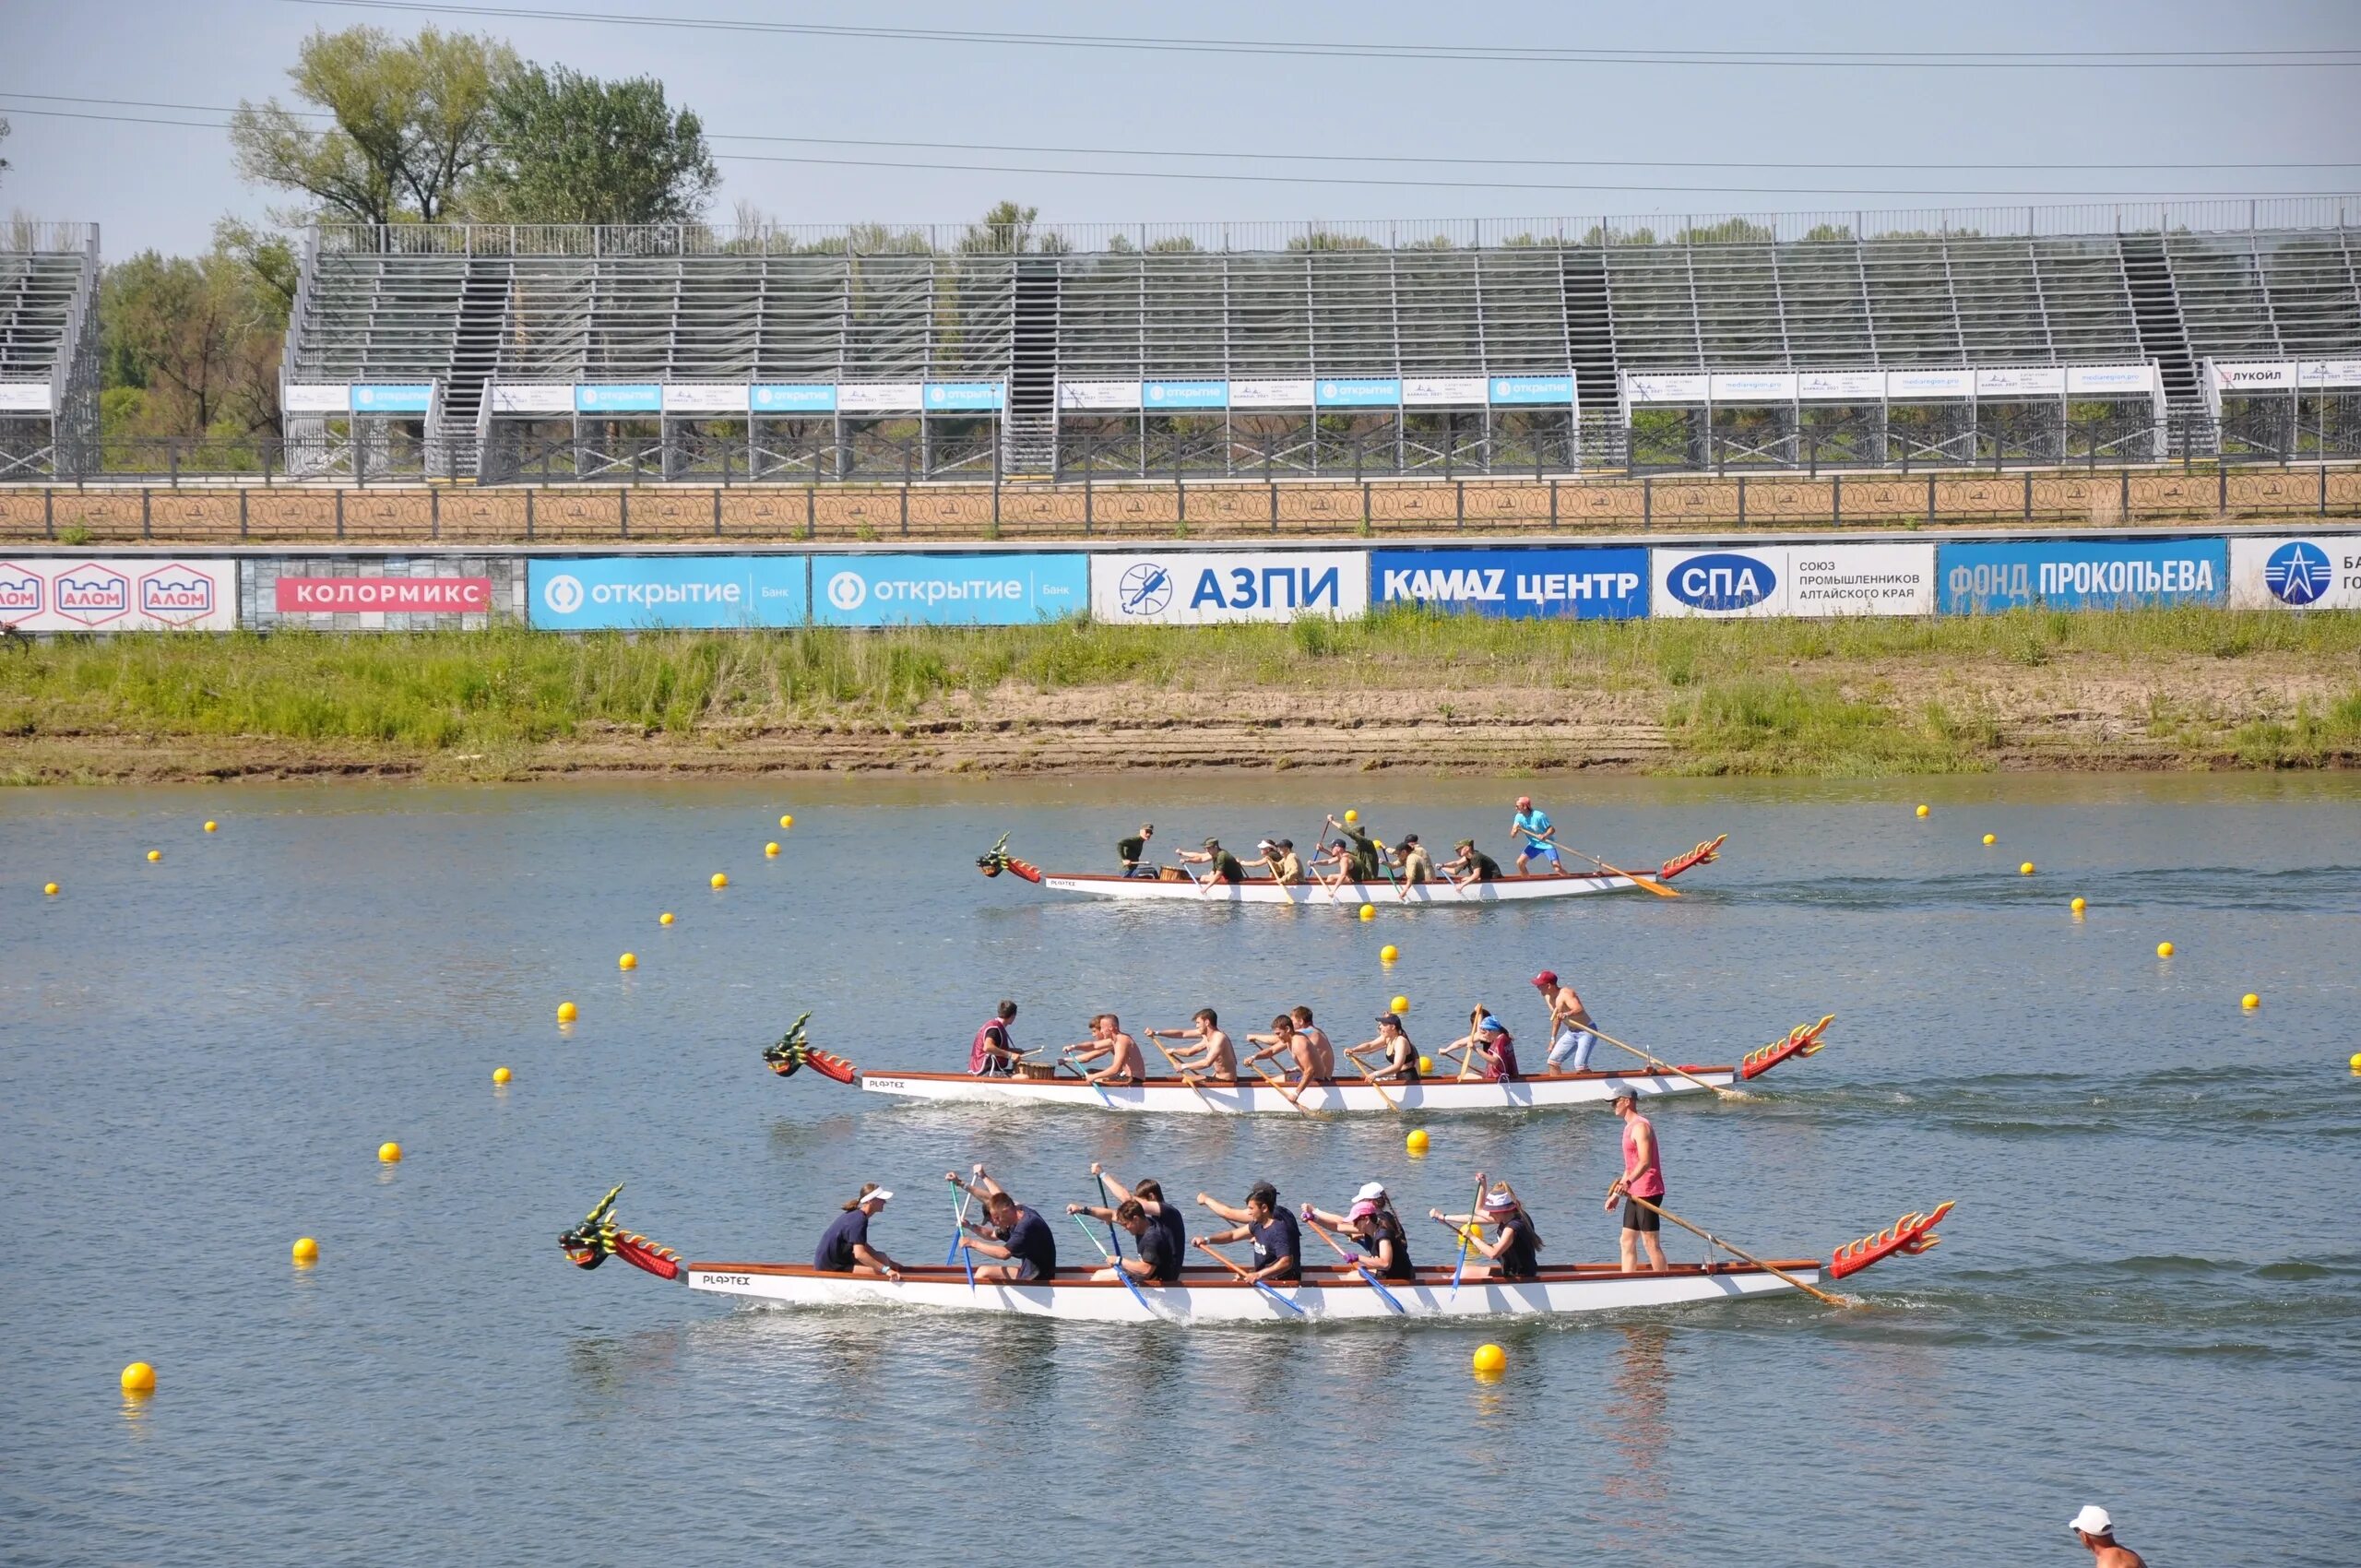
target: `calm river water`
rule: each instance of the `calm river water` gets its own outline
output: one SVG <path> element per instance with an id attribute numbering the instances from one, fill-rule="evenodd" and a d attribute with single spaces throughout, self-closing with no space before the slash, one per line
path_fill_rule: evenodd
<path id="1" fill-rule="evenodd" d="M 2361 1556 L 2361 785 L 2351 779 L 1995 779 L 1866 786 L 1568 780 L 1545 790 L 1570 843 L 1647 863 L 1729 832 L 1679 902 L 1631 895 L 1477 913 L 1121 908 L 1062 900 L 972 869 L 998 832 L 1043 864 L 1097 866 L 1144 814 L 1165 844 L 1311 836 L 1323 808 L 1357 803 L 1382 833 L 1502 840 L 1513 783 L 1290 777 L 1246 781 L 11 791 L 0 796 L 0 1181 L 13 1253 L 0 1281 L 0 1556 L 13 1562 L 1000 1562 L 1279 1561 L 1300 1551 L 1390 1563 L 2043 1563 L 2081 1560 L 2063 1522 L 2095 1500 L 2153 1562 L 2350 1563 Z M 956 1067 L 988 1004 L 1017 998 L 1021 1043 L 1066 1042 L 1097 1007 L 1174 1027 L 1207 1001 L 1249 1024 L 1305 1001 L 1347 1041 L 1397 991 L 1423 1043 L 1441 1044 L 1478 999 L 1504 1008 L 1536 1053 L 1532 972 L 1566 972 L 1608 1030 L 1691 1060 L 1720 1061 L 1833 1011 L 1827 1051 L 1778 1072 L 1755 1103 L 1660 1108 L 1674 1206 L 1747 1247 L 1808 1256 L 1948 1196 L 1960 1200 L 1941 1251 L 1861 1276 L 1859 1311 L 1782 1300 L 1568 1323 L 1139 1329 L 741 1309 L 615 1265 L 578 1274 L 553 1240 L 618 1180 L 623 1222 L 694 1256 L 798 1258 L 863 1178 L 900 1189 L 875 1236 L 908 1257 L 939 1259 L 950 1234 L 943 1171 L 978 1159 L 1044 1207 L 1089 1194 L 1088 1161 L 1231 1197 L 1258 1177 L 1333 1207 L 1374 1176 L 1410 1211 L 1459 1205 L 1477 1167 L 1515 1177 L 1560 1260 L 1613 1255 L 1598 1198 L 1619 1159 L 1606 1111 L 1436 1119 L 1423 1161 L 1391 1118 L 1223 1122 L 907 1106 L 762 1068 L 759 1049 L 809 1006 L 817 1039 L 868 1065 Z M 160 1368 L 159 1393 L 126 1402 L 114 1378 L 135 1358 Z M 1471 1379 L 1469 1353 L 1489 1338 L 1508 1350 L 1504 1378 Z M 290 1266 L 296 1236 L 319 1238 L 317 1267 Z"/>

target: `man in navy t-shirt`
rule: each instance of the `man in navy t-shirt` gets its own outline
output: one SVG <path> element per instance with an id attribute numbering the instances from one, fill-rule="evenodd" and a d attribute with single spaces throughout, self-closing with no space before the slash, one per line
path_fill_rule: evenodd
<path id="1" fill-rule="evenodd" d="M 1156 1283 L 1178 1282 L 1189 1239 L 1179 1209 L 1166 1201 L 1159 1182 L 1153 1178 L 1144 1179 L 1129 1190 L 1095 1162 L 1089 1169 L 1116 1205 L 1110 1207 L 1069 1203 L 1066 1212 L 1119 1224 L 1135 1239 L 1139 1258 L 1125 1258 L 1121 1265 L 1136 1278 Z M 1112 1280 L 1112 1273 L 1102 1269 L 1095 1277 Z"/>
<path id="2" fill-rule="evenodd" d="M 1255 1263 L 1248 1277 L 1256 1281 L 1295 1282 L 1300 1277 L 1300 1229 L 1293 1214 L 1279 1206 L 1277 1191 L 1267 1182 L 1257 1182 L 1249 1191 L 1242 1209 L 1221 1204 L 1201 1192 L 1195 1201 L 1233 1224 L 1235 1229 L 1200 1239 L 1211 1246 L 1244 1240 L 1252 1240 Z"/>
<path id="3" fill-rule="evenodd" d="M 976 1277 L 1021 1282 L 1046 1282 L 1056 1276 L 1057 1259 L 1054 1233 L 1044 1218 L 1032 1207 L 1019 1204 L 978 1165 L 973 1168 L 974 1183 L 962 1182 L 955 1173 L 947 1173 L 952 1183 L 986 1200 L 988 1223 L 965 1222 L 957 1245 L 969 1253 L 1002 1261 L 977 1266 Z"/>

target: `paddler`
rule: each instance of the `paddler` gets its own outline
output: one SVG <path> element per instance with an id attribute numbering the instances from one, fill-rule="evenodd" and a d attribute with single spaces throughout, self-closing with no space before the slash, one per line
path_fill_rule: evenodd
<path id="1" fill-rule="evenodd" d="M 1251 1033 L 1245 1037 L 1246 1042 L 1263 1047 L 1245 1058 L 1245 1064 L 1250 1066 L 1285 1054 L 1298 1070 L 1294 1089 L 1298 1097 L 1310 1087 L 1320 1075 L 1316 1072 L 1317 1059 L 1307 1038 L 1298 1031 L 1292 1014 L 1283 1013 L 1274 1017 L 1269 1034 Z"/>
<path id="2" fill-rule="evenodd" d="M 1551 1042 L 1547 1054 L 1547 1063 L 1552 1074 L 1587 1072 L 1597 1039 L 1595 1024 L 1573 987 L 1561 981 L 1554 970 L 1545 969 L 1535 976 L 1532 983 L 1540 991 L 1550 1013 L 1549 1032 Z"/>
<path id="3" fill-rule="evenodd" d="M 1207 864 L 1209 868 L 1208 877 L 1227 884 L 1235 885 L 1244 881 L 1244 868 L 1238 857 L 1222 847 L 1216 837 L 1206 837 L 1202 851 L 1176 850 L 1177 858 L 1184 862 Z"/>
<path id="4" fill-rule="evenodd" d="M 1273 879 L 1282 885 L 1303 885 L 1309 880 L 1304 863 L 1290 839 L 1279 838 L 1266 841 L 1272 846 L 1273 852 L 1265 856 Z"/>
<path id="5" fill-rule="evenodd" d="M 1347 1055 L 1367 1066 L 1363 1059 L 1368 1053 L 1382 1051 L 1382 1064 L 1370 1071 L 1370 1077 L 1382 1081 L 1415 1083 L 1419 1080 L 1418 1055 L 1397 1014 L 1389 1011 L 1375 1016 L 1379 1030 L 1377 1038 L 1347 1050 Z"/>
<path id="6" fill-rule="evenodd" d="M 1216 1246 L 1251 1239 L 1255 1262 L 1249 1277 L 1259 1281 L 1292 1282 L 1300 1278 L 1301 1231 L 1295 1216 L 1279 1206 L 1277 1191 L 1268 1182 L 1257 1182 L 1248 1190 L 1243 1208 L 1223 1205 L 1204 1193 L 1196 1194 L 1196 1203 L 1232 1223 L 1235 1229 L 1194 1239 L 1198 1243 Z"/>
<path id="7" fill-rule="evenodd" d="M 843 1205 L 843 1212 L 825 1230 L 814 1253 L 813 1269 L 832 1273 L 872 1273 L 897 1283 L 903 1278 L 900 1265 L 883 1252 L 872 1248 L 868 1241 L 869 1224 L 894 1194 L 875 1182 L 865 1182 L 855 1199 Z"/>
<path id="8" fill-rule="evenodd" d="M 1374 838 L 1357 825 L 1343 823 L 1331 814 L 1326 820 L 1327 826 L 1335 828 L 1341 836 L 1337 841 L 1344 850 L 1344 861 L 1349 868 L 1351 879 L 1361 884 L 1376 884 L 1383 879 L 1380 850 Z"/>
<path id="9" fill-rule="evenodd" d="M 1435 881 L 1435 867 L 1430 853 L 1420 842 L 1418 834 L 1405 835 L 1394 853 L 1394 860 L 1403 884 L 1406 885 Z"/>
<path id="10" fill-rule="evenodd" d="M 1314 1079 L 1323 1081 L 1333 1078 L 1335 1071 L 1335 1049 L 1329 1036 L 1315 1023 L 1312 1010 L 1307 1005 L 1299 1004 L 1290 1010 L 1298 1037 L 1306 1041 L 1311 1057 Z"/>
<path id="11" fill-rule="evenodd" d="M 1458 840 L 1456 858 L 1439 868 L 1455 885 L 1465 886 L 1471 883 L 1498 881 L 1502 874 L 1498 861 L 1479 851 L 1472 838 Z"/>
<path id="12" fill-rule="evenodd" d="M 1513 840 L 1520 844 L 1515 872 L 1520 875 L 1527 874 L 1528 862 L 1542 858 L 1548 859 L 1553 871 L 1561 873 L 1563 870 L 1558 847 L 1554 840 L 1554 826 L 1547 813 L 1536 807 L 1530 796 L 1521 796 L 1517 799 L 1511 831 Z"/>
<path id="13" fill-rule="evenodd" d="M 1471 1011 L 1469 1033 L 1443 1047 L 1443 1054 L 1459 1054 L 1467 1067 L 1476 1069 L 1487 1081 L 1502 1081 L 1519 1076 L 1513 1036 L 1487 1006 L 1479 1004 Z"/>
<path id="14" fill-rule="evenodd" d="M 1122 877 L 1155 876 L 1155 868 L 1145 863 L 1147 844 L 1155 833 L 1151 824 L 1143 824 L 1136 835 L 1118 839 L 1117 849 Z"/>
<path id="15" fill-rule="evenodd" d="M 1505 1181 L 1492 1187 L 1474 1215 L 1449 1215 L 1431 1209 L 1430 1215 L 1468 1234 L 1470 1251 L 1487 1259 L 1491 1277 L 1511 1281 L 1534 1279 L 1538 1274 L 1537 1253 L 1543 1243 L 1532 1220 Z M 1494 1227 L 1494 1234 L 1487 1240 L 1479 1228 L 1484 1225 Z"/>
<path id="16" fill-rule="evenodd" d="M 1069 1203 L 1068 1214 L 1084 1214 L 1121 1225 L 1133 1236 L 1138 1256 L 1123 1258 L 1121 1266 L 1143 1282 L 1166 1284 L 1179 1281 L 1188 1240 L 1181 1212 L 1165 1200 L 1159 1182 L 1144 1178 L 1128 1190 L 1095 1161 L 1089 1169 L 1115 1202 L 1112 1208 Z M 1112 1267 L 1097 1270 L 1092 1278 L 1109 1283 L 1116 1277 Z"/>
<path id="17" fill-rule="evenodd" d="M 2085 1505 L 2068 1526 L 2082 1544 L 2094 1554 L 2095 1568 L 2145 1568 L 2144 1560 L 2137 1553 L 2115 1541 L 2111 1516 L 2106 1509 L 2095 1505 Z"/>
<path id="18" fill-rule="evenodd" d="M 1619 1195 L 1625 1198 L 1619 1240 L 1621 1265 L 1626 1272 L 1637 1272 L 1639 1248 L 1643 1242 L 1651 1272 L 1665 1272 L 1668 1267 L 1660 1239 L 1660 1218 L 1656 1210 L 1631 1200 L 1644 1199 L 1659 1207 L 1666 1192 L 1659 1146 L 1649 1120 L 1639 1113 L 1637 1094 L 1628 1090 L 1615 1096 L 1611 1103 L 1614 1113 L 1623 1122 L 1622 1146 L 1624 1168 L 1607 1194 L 1606 1209 L 1612 1212 Z"/>
<path id="19" fill-rule="evenodd" d="M 1022 1054 L 1014 1047 L 1009 1028 L 1019 1010 L 1014 1000 L 1003 1000 L 998 1004 L 994 1013 L 977 1031 L 972 1043 L 968 1072 L 972 1076 L 1009 1075 L 1014 1073 Z"/>
<path id="20" fill-rule="evenodd" d="M 972 1182 L 962 1181 L 955 1172 L 946 1172 L 946 1180 L 963 1192 L 981 1199 L 986 1206 L 986 1222 L 965 1221 L 956 1245 L 965 1252 L 1001 1261 L 975 1265 L 976 1278 L 1014 1282 L 1044 1282 L 1053 1279 L 1057 1270 L 1056 1236 L 1045 1218 L 1031 1206 L 1021 1204 L 989 1176 L 979 1162 L 972 1167 Z"/>
<path id="21" fill-rule="evenodd" d="M 1146 1076 L 1143 1054 L 1136 1039 L 1121 1029 L 1119 1018 L 1114 1013 L 1101 1013 L 1089 1019 L 1091 1039 L 1065 1049 L 1062 1056 L 1081 1070 L 1086 1080 L 1096 1085 L 1118 1079 L 1129 1085 L 1143 1082 Z M 1108 1064 L 1102 1069 L 1087 1070 L 1087 1063 L 1105 1058 Z"/>
<path id="22" fill-rule="evenodd" d="M 1194 1052 L 1184 1051 L 1174 1054 L 1172 1060 L 1177 1069 L 1225 1082 L 1234 1082 L 1238 1075 L 1238 1059 L 1234 1040 L 1218 1027 L 1216 1010 L 1207 1006 L 1195 1013 L 1191 1028 L 1175 1030 L 1150 1029 L 1145 1032 L 1153 1039 L 1188 1039 L 1199 1042 Z"/>
<path id="23" fill-rule="evenodd" d="M 1416 1277 L 1404 1228 L 1382 1184 L 1371 1181 L 1359 1189 L 1348 1211 L 1341 1215 L 1320 1210 L 1307 1203 L 1302 1207 L 1303 1218 L 1348 1233 L 1367 1255 L 1370 1271 L 1384 1280 L 1415 1283 Z M 1358 1278 L 1358 1269 L 1353 1261 L 1340 1260 L 1339 1276 L 1347 1279 Z"/>

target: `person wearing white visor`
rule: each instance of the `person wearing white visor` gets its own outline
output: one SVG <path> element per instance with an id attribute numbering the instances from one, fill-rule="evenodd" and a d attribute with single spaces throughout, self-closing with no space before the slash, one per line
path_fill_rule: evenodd
<path id="1" fill-rule="evenodd" d="M 2096 1568 L 2145 1568 L 2144 1560 L 2137 1553 L 2115 1541 L 2112 1519 L 2106 1509 L 2096 1505 L 2085 1505 L 2068 1525 L 2082 1544 L 2093 1552 Z"/>
<path id="2" fill-rule="evenodd" d="M 813 1265 L 815 1270 L 835 1273 L 871 1273 L 899 1284 L 903 1277 L 900 1265 L 882 1251 L 870 1246 L 868 1236 L 869 1222 L 893 1196 L 891 1192 L 874 1182 L 864 1183 L 855 1199 L 843 1205 L 843 1213 L 828 1227 L 816 1249 Z"/>
<path id="3" fill-rule="evenodd" d="M 1366 1255 L 1364 1260 L 1339 1260 L 1338 1272 L 1341 1278 L 1357 1279 L 1360 1266 L 1367 1266 L 1382 1280 L 1416 1283 L 1405 1229 L 1382 1184 L 1372 1181 L 1359 1188 L 1348 1211 L 1341 1215 L 1303 1205 L 1303 1218 L 1346 1232 Z"/>

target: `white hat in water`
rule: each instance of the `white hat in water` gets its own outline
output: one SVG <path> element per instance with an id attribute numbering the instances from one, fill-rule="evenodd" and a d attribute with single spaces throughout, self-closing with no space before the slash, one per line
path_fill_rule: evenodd
<path id="1" fill-rule="evenodd" d="M 2085 1505 L 2070 1524 L 2069 1529 L 2094 1536 L 2106 1536 L 2112 1533 L 2111 1516 L 2105 1508 L 2095 1505 Z"/>
<path id="2" fill-rule="evenodd" d="M 1387 1197 L 1386 1190 L 1381 1182 L 1371 1182 L 1363 1185 L 1355 1195 L 1355 1203 L 1372 1202 Z"/>

